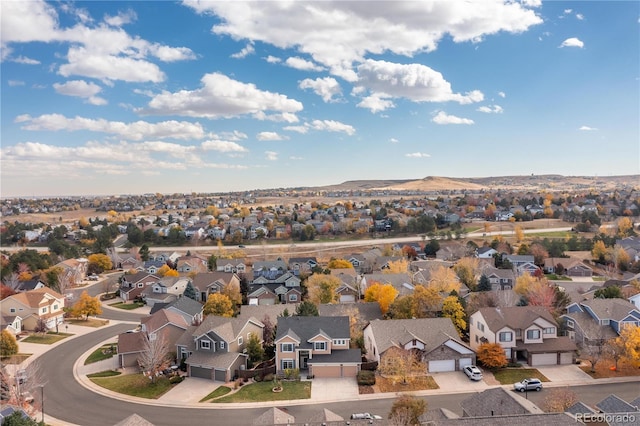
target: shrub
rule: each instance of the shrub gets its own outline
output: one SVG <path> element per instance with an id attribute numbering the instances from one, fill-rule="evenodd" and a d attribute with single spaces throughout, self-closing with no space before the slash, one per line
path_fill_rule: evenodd
<path id="1" fill-rule="evenodd" d="M 274 379 L 274 375 L 271 373 L 269 373 L 265 375 L 263 379 L 268 382 L 268 381 L 272 381 Z"/>
<path id="2" fill-rule="evenodd" d="M 371 386 L 375 384 L 376 383 L 375 372 L 366 370 L 362 370 L 358 373 L 357 377 L 357 381 L 358 385 L 365 386 Z"/>
<path id="3" fill-rule="evenodd" d="M 263 378 L 261 374 L 256 374 L 253 378 L 255 382 L 260 382 L 264 379 Z"/>
<path id="4" fill-rule="evenodd" d="M 169 383 L 174 384 L 181 383 L 184 379 L 184 378 L 178 375 L 175 375 L 169 378 Z"/>
<path id="5" fill-rule="evenodd" d="M 249 379 L 246 377 L 244 379 L 243 377 L 243 382 L 246 383 L 247 383 Z"/>
<path id="6" fill-rule="evenodd" d="M 293 369 L 285 369 L 284 371 L 284 375 L 287 380 L 297 380 L 300 378 L 300 374 L 299 369 L 295 368 Z"/>
<path id="7" fill-rule="evenodd" d="M 507 365 L 507 367 L 515 368 L 519 368 L 522 367 L 522 364 L 518 362 L 509 362 Z"/>

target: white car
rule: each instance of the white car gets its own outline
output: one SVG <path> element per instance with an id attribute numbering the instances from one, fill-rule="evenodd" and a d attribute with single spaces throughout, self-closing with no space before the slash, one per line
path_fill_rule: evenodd
<path id="1" fill-rule="evenodd" d="M 99 276 L 95 274 L 94 274 L 87 276 L 88 280 L 93 281 L 97 281 L 99 280 Z"/>
<path id="2" fill-rule="evenodd" d="M 356 413 L 351 415 L 351 419 L 366 420 L 381 420 L 382 418 L 381 416 L 368 413 Z"/>
<path id="3" fill-rule="evenodd" d="M 473 365 L 468 365 L 463 368 L 464 373 L 472 380 L 478 381 L 483 379 L 483 375 L 480 369 L 477 367 Z"/>

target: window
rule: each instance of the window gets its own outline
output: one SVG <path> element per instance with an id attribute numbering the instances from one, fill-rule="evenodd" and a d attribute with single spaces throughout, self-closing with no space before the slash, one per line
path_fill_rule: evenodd
<path id="1" fill-rule="evenodd" d="M 527 334 L 526 335 L 527 339 L 540 339 L 540 330 L 536 330 L 527 330 Z"/>
<path id="2" fill-rule="evenodd" d="M 243 338 L 244 337 L 240 336 L 238 338 L 238 344 L 240 347 L 243 343 Z"/>
<path id="3" fill-rule="evenodd" d="M 499 335 L 499 341 L 502 342 L 511 342 L 513 338 L 512 336 L 513 336 L 511 332 L 500 332 Z"/>
<path id="4" fill-rule="evenodd" d="M 294 367 L 294 360 L 288 359 L 283 359 L 281 363 L 282 365 L 282 369 L 293 369 Z"/>
<path id="5" fill-rule="evenodd" d="M 293 352 L 294 350 L 294 345 L 291 343 L 282 343 L 281 346 L 280 351 L 283 352 Z"/>
<path id="6" fill-rule="evenodd" d="M 58 310 L 58 304 L 54 304 L 53 306 L 53 310 Z"/>
<path id="7" fill-rule="evenodd" d="M 144 286 L 144 284 L 142 283 L 138 283 L 138 288 L 143 288 Z"/>
<path id="8" fill-rule="evenodd" d="M 43 312 L 43 314 L 47 312 L 47 307 L 43 307 L 41 311 L 42 314 Z"/>
<path id="9" fill-rule="evenodd" d="M 556 331 L 555 327 L 544 328 L 544 334 L 552 335 L 556 333 Z"/>
<path id="10" fill-rule="evenodd" d="M 567 320 L 566 323 L 567 327 L 573 328 L 575 325 L 574 321 L 572 320 Z"/>
<path id="11" fill-rule="evenodd" d="M 200 347 L 201 349 L 210 350 L 210 341 L 205 340 L 201 340 L 203 341 L 200 341 Z"/>
<path id="12" fill-rule="evenodd" d="M 314 350 L 321 351 L 325 351 L 326 349 L 326 342 L 314 342 Z"/>
<path id="13" fill-rule="evenodd" d="M 225 343 L 224 341 L 220 341 L 219 344 L 220 349 L 225 349 Z"/>
<path id="14" fill-rule="evenodd" d="M 10 313 L 15 313 L 16 311 L 16 309 L 14 308 L 10 308 Z"/>
<path id="15" fill-rule="evenodd" d="M 290 294 L 289 296 L 289 300 L 290 302 L 294 302 L 298 300 L 298 295 L 296 294 Z"/>
<path id="16" fill-rule="evenodd" d="M 479 341 L 479 339 L 477 335 L 475 337 L 475 342 L 478 343 Z"/>
<path id="17" fill-rule="evenodd" d="M 601 323 L 603 325 L 608 325 L 610 324 L 610 320 L 608 319 L 604 319 L 606 320 L 602 320 Z"/>
<path id="18" fill-rule="evenodd" d="M 484 325 L 480 322 L 478 322 L 477 325 L 479 330 L 483 332 L 484 332 Z"/>
<path id="19" fill-rule="evenodd" d="M 343 346 L 346 345 L 346 339 L 334 339 L 333 342 L 334 346 L 335 345 Z"/>

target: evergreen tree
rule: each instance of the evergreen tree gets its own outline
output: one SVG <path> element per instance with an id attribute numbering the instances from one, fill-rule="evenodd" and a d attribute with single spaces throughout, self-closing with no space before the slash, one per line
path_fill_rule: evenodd
<path id="1" fill-rule="evenodd" d="M 196 300 L 196 292 L 193 286 L 191 281 L 190 280 L 187 284 L 187 285 L 183 294 L 184 297 L 187 297 L 193 300 Z"/>
<path id="2" fill-rule="evenodd" d="M 140 258 L 144 261 L 148 261 L 150 252 L 148 245 L 145 243 L 140 247 L 139 252 Z"/>
<path id="3" fill-rule="evenodd" d="M 487 276 L 486 275 L 482 275 L 479 281 L 479 283 L 477 289 L 479 291 L 490 291 L 492 288 L 491 284 Z"/>
<path id="4" fill-rule="evenodd" d="M 297 306 L 295 315 L 298 316 L 319 316 L 318 310 L 316 305 L 309 301 L 304 301 Z"/>

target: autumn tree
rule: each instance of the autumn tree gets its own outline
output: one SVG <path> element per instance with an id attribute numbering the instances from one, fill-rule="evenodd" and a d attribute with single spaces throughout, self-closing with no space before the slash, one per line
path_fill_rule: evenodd
<path id="1" fill-rule="evenodd" d="M 545 259 L 549 257 L 549 253 L 543 245 L 538 243 L 535 243 L 530 246 L 529 253 L 534 256 L 534 264 L 540 266 L 544 264 Z"/>
<path id="2" fill-rule="evenodd" d="M 439 292 L 448 294 L 455 290 L 457 292 L 459 292 L 461 284 L 458 278 L 453 269 L 443 266 L 441 266 L 433 270 L 431 274 L 430 280 L 428 286 L 435 289 Z"/>
<path id="3" fill-rule="evenodd" d="M 404 295 L 396 298 L 390 306 L 388 313 L 388 317 L 392 319 L 411 319 L 415 317 L 413 309 L 413 295 Z"/>
<path id="4" fill-rule="evenodd" d="M 632 220 L 628 217 L 622 217 L 617 220 L 618 233 L 619 238 L 623 238 L 633 234 L 633 224 Z"/>
<path id="5" fill-rule="evenodd" d="M 596 262 L 603 263 L 605 262 L 608 251 L 603 241 L 599 240 L 594 243 L 592 250 L 592 257 Z"/>
<path id="6" fill-rule="evenodd" d="M 432 287 L 426 287 L 422 285 L 417 285 L 414 289 L 412 303 L 413 301 L 412 310 L 412 316 L 416 318 L 425 318 L 436 317 L 442 306 L 443 298 L 438 290 Z"/>
<path id="7" fill-rule="evenodd" d="M 332 259 L 328 262 L 327 267 L 329 269 L 346 269 L 350 268 L 353 269 L 353 264 L 347 260 L 345 259 Z"/>
<path id="8" fill-rule="evenodd" d="M 523 241 L 525 237 L 525 234 L 521 226 L 516 225 L 514 228 L 514 233 L 516 240 L 518 243 Z"/>
<path id="9" fill-rule="evenodd" d="M 477 350 L 477 358 L 480 363 L 484 366 L 491 369 L 501 368 L 507 365 L 508 361 L 505 354 L 504 348 L 497 343 L 482 343 Z"/>
<path id="10" fill-rule="evenodd" d="M 2 300 L 17 293 L 17 292 L 10 287 L 4 284 L 0 284 L 0 300 Z"/>
<path id="11" fill-rule="evenodd" d="M 156 272 L 156 275 L 160 277 L 165 277 L 168 271 L 172 270 L 171 269 L 167 264 L 163 264 Z"/>
<path id="12" fill-rule="evenodd" d="M 335 292 L 341 284 L 341 280 L 337 276 L 315 273 L 308 278 L 306 284 L 309 300 L 317 305 L 335 303 L 339 300 L 339 295 Z"/>
<path id="13" fill-rule="evenodd" d="M 174 269 L 169 269 L 164 273 L 163 277 L 179 277 L 180 275 L 178 271 Z"/>
<path id="14" fill-rule="evenodd" d="M 82 318 L 83 316 L 85 320 L 88 320 L 89 316 L 96 316 L 102 313 L 101 303 L 98 297 L 91 297 L 86 290 L 83 291 L 78 300 L 72 307 L 72 316 Z"/>
<path id="15" fill-rule="evenodd" d="M 382 375 L 390 378 L 395 381 L 397 380 L 403 383 L 407 383 L 417 376 L 423 376 L 427 369 L 425 363 L 421 361 L 417 352 L 394 346 L 390 348 L 382 355 L 378 368 L 378 372 Z"/>
<path id="16" fill-rule="evenodd" d="M 91 270 L 95 273 L 101 273 L 107 270 L 112 270 L 113 266 L 111 259 L 108 255 L 100 253 L 89 255 L 88 260 L 88 266 L 89 270 Z"/>
<path id="17" fill-rule="evenodd" d="M 477 259 L 472 257 L 464 257 L 455 264 L 453 268 L 459 280 L 471 289 L 474 289 L 476 285 L 476 277 L 479 272 L 479 263 Z"/>
<path id="18" fill-rule="evenodd" d="M 204 303 L 203 312 L 204 316 L 211 315 L 225 317 L 232 317 L 235 311 L 233 303 L 229 297 L 223 294 L 218 293 L 214 293 L 209 295 L 205 304 Z"/>
<path id="19" fill-rule="evenodd" d="M 467 326 L 465 318 L 465 311 L 459 300 L 457 296 L 452 295 L 445 298 L 443 302 L 442 311 L 442 316 L 446 318 L 450 318 L 459 334 L 462 335 Z"/>
<path id="20" fill-rule="evenodd" d="M 389 415 L 389 424 L 392 426 L 412 426 L 421 424 L 420 417 L 427 411 L 427 404 L 425 400 L 414 396 L 403 394 L 398 397 L 393 403 Z"/>
<path id="21" fill-rule="evenodd" d="M 0 334 L 0 356 L 4 358 L 9 356 L 16 355 L 19 351 L 18 344 L 14 335 L 6 329 L 3 329 Z"/>
<path id="22" fill-rule="evenodd" d="M 567 387 L 562 388 L 555 388 L 550 391 L 545 398 L 543 404 L 543 409 L 547 412 L 557 412 L 562 413 L 564 412 L 578 401 L 576 394 Z"/>
<path id="23" fill-rule="evenodd" d="M 222 288 L 221 294 L 225 295 L 236 305 L 242 305 L 242 295 L 239 284 L 237 282 L 233 282 L 226 285 Z"/>
<path id="24" fill-rule="evenodd" d="M 635 368 L 640 367 L 640 327 L 631 325 L 625 325 L 622 329 L 618 338 L 621 342 L 619 343 L 624 346 L 624 352 L 623 359 Z"/>
<path id="25" fill-rule="evenodd" d="M 155 382 L 161 371 L 167 368 L 170 362 L 170 357 L 169 355 L 170 347 L 167 339 L 162 332 L 150 334 L 140 331 L 139 335 L 142 342 L 142 347 L 137 359 L 139 365 L 144 375 L 150 379 L 151 383 Z"/>
<path id="26" fill-rule="evenodd" d="M 396 261 L 392 261 L 388 262 L 388 268 L 383 269 L 381 272 L 387 274 L 404 273 L 408 272 L 409 268 L 409 261 L 403 258 Z"/>
<path id="27" fill-rule="evenodd" d="M 365 302 L 377 302 L 383 315 L 387 313 L 390 306 L 398 295 L 398 291 L 390 284 L 383 284 L 375 282 L 365 290 L 364 298 Z"/>

